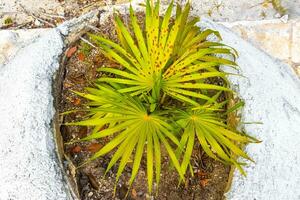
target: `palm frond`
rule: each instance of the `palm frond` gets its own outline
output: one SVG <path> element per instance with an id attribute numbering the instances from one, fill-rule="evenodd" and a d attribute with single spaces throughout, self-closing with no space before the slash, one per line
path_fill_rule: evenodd
<path id="1" fill-rule="evenodd" d="M 228 125 L 224 123 L 225 119 L 221 120 L 223 118 L 214 111 L 219 109 L 218 105 L 208 105 L 200 107 L 199 108 L 186 111 L 175 111 L 178 122 L 184 130 L 180 143 L 181 147 L 186 148 L 183 151 L 183 157 L 181 166 L 181 170 L 185 173 L 189 164 L 191 156 L 191 149 L 193 149 L 194 143 L 194 138 L 197 138 L 203 149 L 209 156 L 226 164 L 234 165 L 239 169 L 242 174 L 246 174 L 245 173 L 241 166 L 243 164 L 237 161 L 237 157 L 242 157 L 248 160 L 253 161 L 240 147 L 240 144 L 245 144 L 259 141 L 242 133 L 229 129 Z"/>
<path id="2" fill-rule="evenodd" d="M 218 42 L 210 42 L 207 38 L 213 34 L 221 39 L 220 34 L 216 31 L 210 29 L 202 31 L 196 24 L 199 20 L 198 18 L 188 18 L 190 9 L 190 3 L 188 2 L 183 9 L 178 3 L 175 20 L 171 20 L 173 4 L 173 0 L 169 5 L 163 17 L 160 17 L 159 8 L 161 2 L 158 1 L 154 4 L 148 0 L 146 0 L 146 13 L 143 30 L 138 22 L 137 17 L 131 5 L 130 10 L 131 27 L 126 27 L 120 18 L 115 14 L 115 23 L 120 45 L 110 40 L 98 35 L 90 34 L 90 38 L 98 45 L 103 53 L 121 65 L 125 69 L 119 70 L 120 69 L 99 68 L 99 71 L 114 74 L 115 78 L 100 77 L 98 82 L 117 83 L 121 85 L 120 93 L 129 93 L 133 96 L 144 94 L 151 94 L 155 98 L 155 102 L 159 102 L 163 93 L 179 100 L 193 105 L 200 99 L 209 99 L 210 97 L 202 93 L 203 89 L 230 91 L 228 88 L 220 87 L 210 83 L 211 86 L 204 86 L 198 83 L 204 81 L 212 77 L 219 77 L 225 79 L 227 74 L 222 72 L 214 73 L 219 65 L 225 65 L 236 66 L 235 62 L 228 59 L 222 58 L 218 55 L 230 55 L 234 60 L 237 55 L 236 51 L 232 48 Z M 174 85 L 174 82 L 180 83 L 184 86 Z M 196 75 L 201 72 L 202 76 Z M 192 86 L 195 82 L 199 84 Z M 133 30 L 131 35 L 130 29 Z"/>
<path id="3" fill-rule="evenodd" d="M 101 149 L 92 156 L 89 161 L 100 157 L 106 154 L 116 148 L 117 150 L 114 154 L 107 168 L 107 171 L 119 161 L 119 166 L 116 177 L 117 181 L 131 157 L 134 156 L 134 159 L 130 181 L 131 186 L 136 176 L 146 147 L 147 152 L 146 156 L 147 160 L 147 175 L 149 192 L 151 192 L 153 183 L 153 167 L 155 167 L 156 179 L 158 185 L 161 166 L 161 158 L 160 145 L 164 146 L 181 179 L 184 179 L 179 162 L 171 145 L 179 146 L 179 140 L 174 136 L 173 127 L 168 124 L 167 119 L 163 113 L 157 112 L 149 114 L 146 108 L 139 98 L 133 97 L 129 95 L 121 93 L 107 85 L 98 85 L 98 89 L 94 88 L 85 93 L 76 93 L 94 102 L 98 105 L 91 107 L 87 110 L 93 115 L 86 120 L 70 123 L 67 125 L 92 126 L 96 127 L 91 134 L 81 139 L 83 141 L 108 137 L 113 138 Z M 108 127 L 105 129 L 98 129 L 104 126 Z"/>

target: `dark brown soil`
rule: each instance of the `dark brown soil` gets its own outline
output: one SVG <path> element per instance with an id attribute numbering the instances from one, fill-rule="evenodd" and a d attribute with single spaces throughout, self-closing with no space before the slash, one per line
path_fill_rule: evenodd
<path id="1" fill-rule="evenodd" d="M 230 167 L 214 160 L 210 158 L 202 151 L 201 147 L 196 146 L 193 152 L 192 163 L 194 173 L 194 177 L 188 177 L 184 185 L 178 185 L 178 174 L 170 167 L 167 159 L 163 156 L 161 181 L 159 186 L 155 186 L 154 190 L 158 188 L 158 194 L 148 195 L 147 190 L 146 169 L 145 160 L 142 161 L 141 167 L 135 182 L 129 190 L 128 196 L 126 196 L 131 169 L 129 164 L 126 168 L 117 185 L 115 196 L 114 197 L 115 175 L 118 166 L 113 167 L 111 171 L 104 176 L 105 170 L 110 160 L 112 153 L 87 164 L 76 170 L 75 175 L 70 168 L 66 167 L 67 173 L 77 181 L 80 198 L 83 200 L 101 200 L 128 199 L 141 200 L 145 199 L 168 200 L 194 200 L 221 200 L 229 178 Z M 86 44 L 80 43 L 72 45 L 73 50 L 78 49 L 69 58 L 65 66 L 64 79 L 62 83 L 62 92 L 58 108 L 60 113 L 61 112 L 84 107 L 85 101 L 72 93 L 71 90 L 80 91 L 84 91 L 84 87 L 92 85 L 91 81 L 100 76 L 96 69 L 104 65 L 108 66 L 114 64 L 94 49 L 89 48 Z M 75 166 L 79 166 L 83 162 L 89 158 L 92 154 L 100 149 L 104 144 L 108 142 L 109 138 L 97 140 L 64 145 L 65 154 Z M 91 130 L 85 127 L 65 126 L 61 124 L 60 129 L 64 142 L 68 142 L 74 139 L 83 137 L 89 134 Z M 77 121 L 84 118 L 85 112 L 78 112 L 63 116 L 63 123 L 73 121 Z M 101 27 L 102 33 L 115 40 L 114 28 L 111 22 Z"/>

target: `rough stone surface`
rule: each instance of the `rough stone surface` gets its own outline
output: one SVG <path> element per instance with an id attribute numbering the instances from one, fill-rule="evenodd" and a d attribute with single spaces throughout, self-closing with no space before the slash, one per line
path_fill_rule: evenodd
<path id="1" fill-rule="evenodd" d="M 84 29 L 87 23 L 91 24 L 97 20 L 97 11 L 87 14 L 77 19 L 72 20 L 55 29 L 28 31 L 0 31 L 0 52 L 4 59 L 0 64 L 0 128 L 1 132 L 0 137 L 0 186 L 0 200 L 21 200 L 25 199 L 36 200 L 59 200 L 72 199 L 68 186 L 64 181 L 61 167 L 56 154 L 56 148 L 51 124 L 54 113 L 52 91 L 52 81 L 56 71 L 59 66 L 60 58 L 63 53 L 64 45 L 68 42 Z"/>
<path id="2" fill-rule="evenodd" d="M 242 113 L 242 122 L 260 122 L 263 124 L 243 124 L 244 128 L 247 133 L 260 139 L 263 143 L 247 145 L 246 150 L 248 153 L 257 163 L 252 163 L 244 169 L 248 173 L 247 177 L 243 177 L 236 171 L 234 175 L 232 187 L 226 198 L 230 200 L 252 200 L 257 199 L 270 200 L 277 200 L 288 199 L 293 200 L 300 199 L 300 178 L 299 174 L 300 158 L 299 154 L 300 150 L 300 138 L 299 134 L 300 114 L 300 81 L 290 67 L 279 61 L 274 59 L 251 45 L 234 34 L 228 29 L 222 26 L 206 21 L 206 26 L 219 30 L 223 38 L 225 43 L 237 49 L 240 55 L 237 61 L 240 67 L 240 73 L 247 78 L 243 78 L 234 76 L 230 77 L 231 84 L 241 99 L 245 101 L 245 106 Z M 231 71 L 229 68 L 224 70 Z"/>
<path id="3" fill-rule="evenodd" d="M 282 60 L 289 60 L 291 57 L 291 31 L 292 23 L 284 23 L 280 20 L 266 20 L 264 21 L 246 21 L 230 23 L 231 24 L 227 23 L 227 25 L 244 39 L 252 43 L 257 47 L 262 49 L 271 55 Z"/>
<path id="4" fill-rule="evenodd" d="M 46 19 L 47 18 L 43 14 L 47 13 L 48 14 L 53 14 L 57 15 L 64 16 L 65 12 L 65 10 L 70 10 L 70 5 L 74 9 L 78 9 L 78 5 L 75 0 L 65 1 L 61 2 L 52 0 L 38 0 L 40 1 L 32 0 L 20 0 L 14 1 L 4 0 L 0 0 L 0 27 L 4 25 L 4 20 L 8 18 L 12 18 L 13 22 L 19 25 L 25 23 L 32 22 L 30 21 L 35 21 L 35 18 L 24 11 L 25 8 L 25 10 L 38 16 L 38 15 L 42 14 L 42 18 Z"/>
<path id="5" fill-rule="evenodd" d="M 292 55 L 292 60 L 294 63 L 298 63 L 299 67 L 300 65 L 300 20 L 298 21 L 297 21 L 293 23 L 292 36 L 292 53 L 291 51 Z"/>
<path id="6" fill-rule="evenodd" d="M 0 137 L 0 167 L 1 171 L 0 176 L 0 199 L 31 199 L 35 200 L 48 199 L 68 199 L 68 192 L 65 187 L 60 169 L 57 163 L 55 148 L 51 127 L 51 122 L 54 112 L 51 91 L 53 74 L 59 68 L 59 57 L 62 51 L 64 45 L 60 34 L 57 30 L 53 29 L 44 33 L 39 37 L 31 41 L 31 43 L 19 49 L 16 56 L 0 68 L 0 120 L 1 118 L 0 128 L 1 132 Z"/>
<path id="7" fill-rule="evenodd" d="M 239 21 L 231 23 L 221 23 L 228 27 L 236 33 L 245 40 L 251 43 L 256 47 L 259 48 L 274 57 L 279 59 L 292 66 L 299 76 L 300 56 L 300 18 L 284 22 L 281 20 L 274 20 L 252 21 Z"/>
<path id="8" fill-rule="evenodd" d="M 17 53 L 19 49 L 29 44 L 34 40 L 41 35 L 42 32 L 44 32 L 44 29 L 29 29 L 31 30 L 26 30 L 6 31 L 0 31 L 0 67 L 9 60 Z"/>
<path id="9" fill-rule="evenodd" d="M 245 20 L 260 20 L 280 18 L 281 17 L 276 10 L 272 5 L 271 1 L 265 0 L 230 0 L 192 0 L 193 9 L 193 13 L 206 17 L 208 17 L 215 21 L 229 21 L 229 22 Z M 290 18 L 295 18 L 300 15 L 299 7 L 300 7 L 300 0 L 281 0 L 281 5 L 286 9 L 288 14 Z"/>

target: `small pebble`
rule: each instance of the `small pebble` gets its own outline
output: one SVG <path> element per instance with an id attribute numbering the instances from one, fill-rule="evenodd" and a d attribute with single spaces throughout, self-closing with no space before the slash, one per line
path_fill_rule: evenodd
<path id="1" fill-rule="evenodd" d="M 141 197 L 141 195 L 142 197 L 144 193 L 141 191 L 140 191 L 136 194 Z"/>
<path id="2" fill-rule="evenodd" d="M 283 23 L 287 23 L 289 18 L 288 15 L 285 15 L 280 18 L 280 19 Z"/>
<path id="3" fill-rule="evenodd" d="M 58 7 L 56 11 L 58 15 L 63 16 L 65 15 L 65 9 L 62 7 Z"/>
<path id="4" fill-rule="evenodd" d="M 37 19 L 34 21 L 34 25 L 37 26 L 41 26 L 41 22 Z"/>
<path id="5" fill-rule="evenodd" d="M 88 194 L 88 198 L 89 197 L 93 196 L 93 192 L 89 192 Z"/>
<path id="6" fill-rule="evenodd" d="M 280 13 L 276 13 L 274 17 L 276 18 L 280 18 L 281 16 L 281 14 Z"/>

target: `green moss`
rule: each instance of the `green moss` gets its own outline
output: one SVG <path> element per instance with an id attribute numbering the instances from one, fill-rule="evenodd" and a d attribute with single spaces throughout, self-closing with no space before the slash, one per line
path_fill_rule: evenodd
<path id="1" fill-rule="evenodd" d="M 5 26 L 6 25 L 10 25 L 13 24 L 13 21 L 11 17 L 7 17 L 4 21 Z"/>

